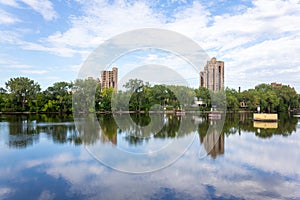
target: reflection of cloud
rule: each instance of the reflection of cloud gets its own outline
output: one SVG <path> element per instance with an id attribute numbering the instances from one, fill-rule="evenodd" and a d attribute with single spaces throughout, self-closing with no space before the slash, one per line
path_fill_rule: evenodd
<path id="1" fill-rule="evenodd" d="M 6 187 L 2 187 L 1 189 L 0 187 L 0 199 L 4 199 L 6 196 L 7 195 L 13 193 L 14 190 L 11 188 Z"/>
<path id="2" fill-rule="evenodd" d="M 132 175 L 128 174 L 120 173 L 102 166 L 91 158 L 83 148 L 78 157 L 75 157 L 69 154 L 61 154 L 52 158 L 47 160 L 49 167 L 45 169 L 47 173 L 55 177 L 62 177 L 72 184 L 71 191 L 81 193 L 87 195 L 91 195 L 96 198 L 129 198 L 133 195 L 142 198 L 146 198 L 163 195 L 162 188 L 169 188 L 184 197 L 199 198 L 208 198 L 212 196 L 228 198 L 232 197 L 250 199 L 256 199 L 265 198 L 269 196 L 275 198 L 295 198 L 300 195 L 296 190 L 299 186 L 299 180 L 285 180 L 285 176 L 292 176 L 300 172 L 296 171 L 292 174 L 285 168 L 289 168 L 297 169 L 297 165 L 300 160 L 295 159 L 297 155 L 293 154 L 294 157 L 275 156 L 279 165 L 275 166 L 273 161 L 270 165 L 270 160 L 274 160 L 274 155 L 278 155 L 279 143 L 275 154 L 272 144 L 265 144 L 265 140 L 256 140 L 255 135 L 247 135 L 245 139 L 233 134 L 226 140 L 226 146 L 227 150 L 225 156 L 212 161 L 209 157 L 198 161 L 196 154 L 199 144 L 195 143 L 191 149 L 179 160 L 173 165 L 169 167 L 151 174 Z M 291 142 L 296 138 L 285 138 L 285 141 L 292 145 L 285 150 L 294 149 L 300 145 L 295 142 Z M 209 191 L 207 186 L 212 186 L 216 192 Z M 291 166 L 286 165 L 287 161 L 292 161 Z M 118 187 L 118 193 L 112 191 Z M 261 155 L 262 159 L 258 159 L 257 155 Z M 246 142 L 250 142 L 249 146 Z M 257 160 L 253 160 L 254 156 Z"/>
<path id="3" fill-rule="evenodd" d="M 39 200 L 51 200 L 55 198 L 55 194 L 50 192 L 51 191 L 45 190 L 44 190 L 40 195 L 38 199 Z"/>
<path id="4" fill-rule="evenodd" d="M 135 197 L 141 199 L 160 198 L 165 195 L 172 194 L 192 199 L 223 198 L 259 199 L 266 198 L 274 199 L 292 198 L 297 199 L 300 195 L 298 189 L 300 185 L 300 173 L 298 169 L 300 159 L 296 150 L 300 147 L 300 135 L 296 133 L 288 137 L 274 136 L 268 140 L 263 140 L 250 133 L 243 132 L 241 136 L 237 135 L 230 135 L 225 138 L 225 152 L 224 156 L 213 159 L 209 157 L 198 160 L 197 153 L 200 146 L 197 138 L 190 149 L 176 162 L 172 165 L 168 167 L 153 173 L 135 175 L 117 172 L 102 165 L 89 156 L 87 151 L 82 147 L 74 151 L 73 147 L 68 148 L 62 153 L 52 154 L 48 157 L 37 159 L 27 161 L 22 164 L 16 163 L 15 167 L 12 167 L 11 171 L 17 174 L 21 174 L 20 171 L 30 168 L 35 170 L 37 166 L 43 165 L 37 169 L 44 171 L 55 178 L 64 179 L 70 186 L 69 196 L 77 194 L 84 195 L 96 199 L 129 199 Z M 41 193 L 40 197 L 51 199 L 58 195 L 46 190 Z M 4 195 L 12 191 L 8 187 L 0 190 L 0 198 Z M 28 179 L 23 179 L 25 185 Z M 12 173 L 5 173 L 7 177 Z"/>
<path id="5" fill-rule="evenodd" d="M 279 173 L 283 175 L 287 175 L 292 176 L 296 174 L 300 175 L 299 168 L 300 159 L 299 154 L 295 149 L 300 149 L 300 143 L 296 142 L 294 138 L 297 137 L 297 134 L 293 134 L 292 136 L 282 139 L 281 136 L 273 136 L 272 140 L 262 140 L 254 136 L 250 133 L 246 133 L 242 134 L 241 138 L 234 137 L 230 138 L 227 142 L 228 148 L 233 147 L 240 150 L 235 152 L 230 155 L 230 159 L 239 161 L 263 170 L 269 173 Z"/>

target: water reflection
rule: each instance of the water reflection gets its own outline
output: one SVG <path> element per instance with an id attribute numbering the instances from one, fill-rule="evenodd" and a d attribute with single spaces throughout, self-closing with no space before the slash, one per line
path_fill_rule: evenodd
<path id="1" fill-rule="evenodd" d="M 0 120 L 4 125 L 0 127 L 2 133 L 8 135 L 6 143 L 9 147 L 14 148 L 25 148 L 33 145 L 39 142 L 40 134 L 43 133 L 47 134 L 48 138 L 52 140 L 55 143 L 60 143 L 62 144 L 68 142 L 73 143 L 77 145 L 82 143 L 80 138 L 77 133 L 73 122 L 72 116 L 46 115 L 2 115 Z M 7 129 L 6 131 L 5 126 Z"/>
<path id="2" fill-rule="evenodd" d="M 7 129 L 8 138 L 6 144 L 11 148 L 25 148 L 33 145 L 39 142 L 39 137 L 40 133 L 44 133 L 55 143 L 63 144 L 64 143 L 72 143 L 76 145 L 84 144 L 89 145 L 99 142 L 104 143 L 110 143 L 116 146 L 128 145 L 133 147 L 142 146 L 150 140 L 180 138 L 195 132 L 199 134 L 200 143 L 211 157 L 215 158 L 219 155 L 224 154 L 225 150 L 224 142 L 225 138 L 224 135 L 228 136 L 236 133 L 241 134 L 242 131 L 253 132 L 257 137 L 264 138 L 269 138 L 275 135 L 289 136 L 296 131 L 298 119 L 287 113 L 280 113 L 278 124 L 274 125 L 253 123 L 252 114 L 247 113 L 231 114 L 228 112 L 221 135 L 218 130 L 214 125 L 215 122 L 209 120 L 207 115 L 190 115 L 178 116 L 169 114 L 167 115 L 159 115 L 151 116 L 148 114 L 131 114 L 130 117 L 136 124 L 132 124 L 124 115 L 118 115 L 117 120 L 119 124 L 116 123 L 116 116 L 109 114 L 96 115 L 96 120 L 92 120 L 87 117 L 83 117 L 81 122 L 76 131 L 72 116 L 46 115 L 2 115 L 0 119 L 0 124 L 2 121 L 2 126 L 0 126 L 1 132 L 4 132 L 4 122 Z M 155 132 L 155 124 L 163 123 L 161 130 Z M 152 119 L 156 123 L 150 123 Z"/>
<path id="3" fill-rule="evenodd" d="M 126 145 L 136 149 L 144 147 L 142 143 L 131 143 L 125 139 L 128 130 L 134 130 L 131 125 L 127 125 L 126 129 L 120 129 L 111 115 L 97 115 L 100 127 L 92 130 L 93 122 L 81 127 L 83 131 L 91 131 L 96 134 L 88 136 L 79 135 L 75 128 L 72 117 L 65 117 L 53 116 L 53 120 L 48 116 L 0 116 L 0 172 L 0 199 L 60 199 L 130 199 L 134 198 L 145 199 L 263 199 L 299 199 L 300 194 L 298 189 L 300 185 L 299 163 L 300 159 L 298 151 L 300 143 L 298 119 L 281 114 L 277 129 L 266 129 L 270 134 L 267 139 L 262 135 L 255 132 L 259 128 L 253 127 L 252 114 L 227 114 L 226 120 L 223 131 L 219 138 L 212 132 L 208 131 L 211 124 L 206 115 L 202 116 L 183 116 L 179 118 L 171 115 L 163 116 L 164 130 L 158 135 L 152 135 L 143 139 L 144 142 L 155 139 L 162 141 L 176 138 L 180 140 L 192 134 L 194 129 L 199 136 L 199 140 L 195 140 L 188 152 L 175 163 L 169 167 L 154 173 L 138 175 L 130 175 L 117 172 L 103 166 L 90 157 L 83 147 L 86 144 L 102 143 L 107 146 Z M 214 144 L 214 148 L 209 151 L 209 157 L 199 160 L 196 154 L 199 147 Z M 20 143 L 27 142 L 27 146 L 22 145 L 10 145 L 11 137 L 20 135 Z M 147 126 L 149 122 L 141 116 L 132 116 L 132 120 L 145 120 L 136 122 Z M 186 132 L 181 134 L 177 126 L 179 122 L 187 123 Z M 39 139 L 33 138 L 31 144 L 23 135 L 36 135 Z M 74 145 L 78 137 L 82 145 Z M 264 127 L 259 129 L 264 132 Z M 295 129 L 298 134 L 293 134 Z M 13 148 L 19 148 L 16 152 Z M 19 149 L 21 147 L 29 150 Z"/>
<path id="4" fill-rule="evenodd" d="M 287 136 L 291 135 L 292 133 L 296 131 L 297 120 L 298 119 L 293 117 L 290 113 L 279 113 L 279 120 L 276 129 L 276 125 L 269 129 L 267 128 L 263 128 L 255 127 L 253 121 L 252 114 L 246 113 L 242 113 L 238 114 L 227 114 L 227 115 L 223 129 L 223 133 L 227 135 L 234 134 L 238 133 L 241 134 L 241 131 L 253 132 L 257 136 L 261 138 L 270 138 L 274 135 L 278 135 Z"/>

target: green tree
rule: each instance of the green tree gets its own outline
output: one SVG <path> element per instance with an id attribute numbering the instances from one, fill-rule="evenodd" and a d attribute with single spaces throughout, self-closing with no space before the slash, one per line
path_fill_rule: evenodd
<path id="1" fill-rule="evenodd" d="M 43 106 L 41 110 L 45 112 L 61 112 L 59 113 L 67 112 L 71 112 L 72 110 L 72 89 L 73 85 L 72 83 L 62 82 L 58 82 L 53 84 L 54 85 L 49 87 L 43 92 L 44 96 L 44 102 Z"/>
<path id="2" fill-rule="evenodd" d="M 227 108 L 228 110 L 237 111 L 239 108 L 238 94 L 236 90 L 232 89 L 229 89 L 228 86 L 225 90 L 226 94 L 226 102 Z"/>
<path id="3" fill-rule="evenodd" d="M 83 113 L 94 112 L 95 112 L 95 97 L 97 88 L 99 84 L 100 83 L 96 80 L 92 79 L 77 79 L 74 84 L 72 91 L 73 91 L 73 97 L 72 95 L 73 103 L 73 107 L 75 112 Z"/>
<path id="4" fill-rule="evenodd" d="M 298 97 L 298 95 L 294 89 L 289 86 L 277 86 L 279 87 L 274 87 L 274 90 L 276 95 L 279 99 L 279 103 L 276 108 L 277 111 L 283 111 L 292 110 L 298 108 L 299 104 Z"/>
<path id="5" fill-rule="evenodd" d="M 41 91 L 40 85 L 32 80 L 28 78 L 24 77 L 20 77 L 16 78 L 12 78 L 8 81 L 5 84 L 7 89 L 9 93 L 10 101 L 10 106 L 12 109 L 12 111 L 19 111 L 34 110 L 38 109 L 35 106 L 36 104 L 32 102 L 37 99 L 36 98 L 37 94 Z"/>
<path id="6" fill-rule="evenodd" d="M 208 89 L 204 87 L 200 87 L 197 89 L 195 89 L 195 94 L 198 100 L 202 100 L 205 103 L 207 107 L 210 107 L 211 105 L 211 100 L 210 93 Z"/>
<path id="7" fill-rule="evenodd" d="M 99 107 L 100 111 L 111 111 L 112 109 L 112 97 L 115 90 L 113 89 L 115 88 L 110 87 L 108 88 L 103 88 L 100 94 L 100 98 L 98 102 Z"/>
<path id="8" fill-rule="evenodd" d="M 4 88 L 1 87 L 0 90 L 0 111 L 5 111 L 6 106 L 7 92 Z"/>

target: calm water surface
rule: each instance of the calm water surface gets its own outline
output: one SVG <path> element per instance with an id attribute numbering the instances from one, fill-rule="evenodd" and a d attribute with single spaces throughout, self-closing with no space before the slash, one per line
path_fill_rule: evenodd
<path id="1" fill-rule="evenodd" d="M 252 114 L 227 114 L 224 126 L 221 134 L 208 130 L 211 123 L 206 116 L 192 115 L 179 116 L 169 115 L 161 115 L 157 119 L 163 123 L 163 128 L 155 134 L 150 133 L 145 137 L 134 137 L 131 133 L 138 134 L 140 130 L 124 119 L 121 129 L 112 115 L 97 115 L 100 125 L 97 130 L 91 130 L 92 125 L 86 122 L 76 128 L 72 116 L 40 115 L 0 115 L 0 199 L 300 199 L 300 121 L 292 115 L 280 114 L 280 121 L 276 124 L 253 124 Z M 175 162 L 167 167 L 150 173 L 133 174 L 121 172 L 106 166 L 95 158 L 87 148 L 102 145 L 106 147 L 104 153 L 108 156 L 110 152 L 117 148 L 133 153 L 146 153 L 151 149 L 159 149 L 166 146 L 172 141 L 183 142 L 193 134 L 193 142 L 186 152 Z M 130 119 L 143 127 L 150 123 L 151 119 L 148 115 L 132 115 Z M 122 157 L 111 156 L 112 163 L 118 165 L 124 163 L 124 167 L 128 167 Z M 179 131 L 180 124 L 185 127 L 183 132 Z"/>

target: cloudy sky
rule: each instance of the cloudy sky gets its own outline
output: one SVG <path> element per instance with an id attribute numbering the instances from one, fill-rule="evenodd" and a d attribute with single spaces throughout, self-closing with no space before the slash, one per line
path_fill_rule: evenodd
<path id="1" fill-rule="evenodd" d="M 218 0 L 214 1 L 204 0 L 118 0 L 52 0 L 0 0 L 0 88 L 11 77 L 26 76 L 39 82 L 44 89 L 58 81 L 71 81 L 75 79 L 81 66 L 91 52 L 105 41 L 118 34 L 128 31 L 141 28 L 161 28 L 178 32 L 194 40 L 212 57 L 225 61 L 225 85 L 236 89 L 240 86 L 244 89 L 248 89 L 260 83 L 280 82 L 295 87 L 298 93 L 300 92 L 300 0 L 252 0 L 236 0 L 230 1 Z M 160 63 L 159 56 L 154 57 L 153 52 L 144 55 L 143 65 L 147 61 L 157 58 L 156 64 Z"/>

